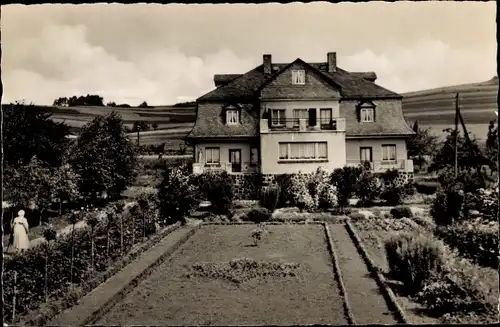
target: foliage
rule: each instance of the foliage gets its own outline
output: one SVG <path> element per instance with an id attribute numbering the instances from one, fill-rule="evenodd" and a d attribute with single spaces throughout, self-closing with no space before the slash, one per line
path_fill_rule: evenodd
<path id="1" fill-rule="evenodd" d="M 431 156 L 435 154 L 438 147 L 438 137 L 432 134 L 429 128 L 424 129 L 419 127 L 416 120 L 413 126 L 413 131 L 416 133 L 410 137 L 406 142 L 408 157 L 413 159 L 415 164 L 418 166 L 421 166 L 427 163 L 426 157 Z"/>
<path id="2" fill-rule="evenodd" d="M 498 223 L 492 222 L 488 224 L 474 223 L 469 222 L 461 224 L 443 227 L 438 227 L 434 233 L 446 243 L 457 250 L 461 256 L 471 259 L 474 262 L 486 267 L 498 268 Z"/>
<path id="3" fill-rule="evenodd" d="M 390 213 L 395 219 L 407 217 L 405 218 L 412 218 L 413 216 L 413 214 L 411 208 L 406 206 L 400 206 L 398 207 L 392 208 L 390 211 Z"/>
<path id="4" fill-rule="evenodd" d="M 43 233 L 43 235 L 44 239 L 48 242 L 56 240 L 57 236 L 57 231 L 53 228 L 46 228 Z"/>
<path id="5" fill-rule="evenodd" d="M 2 106 L 3 116 L 3 162 L 6 167 L 17 167 L 29 164 L 30 160 L 35 156 L 43 163 L 55 167 L 60 166 L 63 161 L 65 152 L 70 141 L 65 137 L 69 134 L 69 128 L 66 124 L 54 122 L 51 118 L 51 114 L 46 112 L 42 108 L 32 105 L 26 105 L 22 102 Z"/>
<path id="6" fill-rule="evenodd" d="M 16 316 L 34 310 L 45 301 L 44 265 L 46 256 L 48 265 L 47 274 L 47 289 L 50 302 L 68 297 L 69 282 L 71 278 L 74 284 L 73 291 L 86 284 L 92 276 L 90 272 L 91 252 L 91 241 L 89 228 L 76 229 L 74 235 L 74 265 L 72 277 L 70 274 L 70 258 L 72 250 L 71 235 L 63 234 L 54 241 L 49 252 L 42 247 L 35 247 L 30 249 L 23 255 L 16 255 L 6 260 L 3 278 L 4 288 L 4 312 L 6 322 L 11 320 L 14 284 L 14 271 L 17 271 Z M 94 233 L 94 267 L 97 272 L 103 272 L 118 259 L 131 250 L 132 244 L 131 236 L 133 232 L 130 213 L 126 211 L 120 214 L 109 208 L 109 212 L 114 216 L 115 224 L 97 224 Z M 123 224 L 124 252 L 116 251 L 109 252 L 109 257 L 106 248 L 106 236 L 109 231 L 110 241 L 110 247 L 114 249 L 120 248 L 121 231 L 119 227 L 120 220 Z M 136 234 L 141 232 L 141 225 L 136 225 Z M 80 213 L 76 220 L 83 218 L 83 213 Z"/>
<path id="7" fill-rule="evenodd" d="M 217 214 L 228 214 L 234 197 L 233 186 L 233 182 L 230 175 L 226 171 L 222 172 L 208 172 L 198 175 L 198 181 L 201 193 L 212 205 L 213 212 Z"/>
<path id="8" fill-rule="evenodd" d="M 77 106 L 104 106 L 103 97 L 96 95 L 92 95 L 88 94 L 85 96 L 81 96 L 61 97 L 54 100 L 53 105 L 56 106 L 70 106 L 68 107 Z"/>
<path id="9" fill-rule="evenodd" d="M 272 212 L 277 208 L 280 194 L 280 190 L 278 186 L 271 186 L 261 189 L 259 202 L 261 206 L 267 209 Z"/>
<path id="10" fill-rule="evenodd" d="M 254 242 L 254 245 L 257 246 L 267 232 L 264 225 L 263 224 L 259 224 L 259 226 L 251 232 L 251 236 Z"/>
<path id="11" fill-rule="evenodd" d="M 461 259 L 453 253 L 446 253 L 445 260 L 445 264 L 441 273 L 434 273 L 420 292 L 416 295 L 415 299 L 426 306 L 429 311 L 440 316 L 460 316 L 466 314 L 482 315 L 486 314 L 492 317 L 498 317 L 498 297 L 489 297 L 489 291 L 481 281 L 482 277 L 477 267 L 472 264 L 465 259 Z"/>
<path id="12" fill-rule="evenodd" d="M 395 232 L 411 232 L 420 231 L 420 226 L 411 219 L 407 218 L 402 218 L 398 219 L 386 217 L 382 218 L 375 218 L 367 219 L 365 215 L 359 213 L 360 219 L 355 221 L 356 228 L 360 230 L 372 231 Z"/>
<path id="13" fill-rule="evenodd" d="M 367 205 L 372 204 L 374 200 L 378 198 L 383 188 L 383 186 L 379 179 L 372 173 L 369 171 L 364 170 L 359 179 L 357 185 L 356 190 L 356 194 L 359 198 L 362 205 Z"/>
<path id="14" fill-rule="evenodd" d="M 250 221 L 256 223 L 260 223 L 268 221 L 271 219 L 271 213 L 268 209 L 264 208 L 255 208 L 248 212 L 247 217 L 248 221 Z"/>
<path id="15" fill-rule="evenodd" d="M 327 209 L 332 208 L 338 204 L 336 191 L 336 187 L 330 184 L 330 178 L 327 172 L 320 167 L 313 173 L 308 183 L 309 192 L 314 202 L 314 207 L 317 209 Z"/>
<path id="16" fill-rule="evenodd" d="M 476 139 L 471 138 L 471 144 L 469 144 L 465 137 L 458 133 L 453 129 L 448 128 L 448 129 L 443 130 L 449 133 L 445 141 L 441 147 L 437 152 L 429 169 L 430 172 L 438 171 L 445 168 L 454 166 L 455 160 L 455 135 L 457 135 L 457 148 L 458 150 L 457 163 L 459 170 L 470 168 L 474 168 L 478 166 L 478 164 L 489 164 L 489 160 L 480 153 Z"/>
<path id="17" fill-rule="evenodd" d="M 480 172 L 475 169 L 471 168 L 460 169 L 455 177 L 454 169 L 449 167 L 442 170 L 438 177 L 438 181 L 440 185 L 447 189 L 452 188 L 457 188 L 461 189 L 465 192 L 474 192 L 481 188 L 485 187 L 484 181 L 482 177 Z"/>
<path id="18" fill-rule="evenodd" d="M 431 277 L 432 273 L 441 269 L 444 264 L 444 254 L 442 244 L 421 234 L 415 233 L 400 233 L 393 235 L 386 240 L 384 245 L 391 275 L 396 279 L 403 282 L 405 290 L 409 294 L 416 294 L 424 287 L 424 283 Z"/>
<path id="19" fill-rule="evenodd" d="M 159 202 L 159 213 L 163 221 L 170 223 L 174 223 L 178 221 L 183 221 L 185 215 L 186 215 L 194 209 L 198 203 L 197 189 L 190 174 L 188 173 L 187 166 L 181 166 L 179 167 L 167 167 L 163 173 L 163 179 L 159 186 L 158 196 Z"/>
<path id="20" fill-rule="evenodd" d="M 300 211 L 310 211 L 314 210 L 315 206 L 314 200 L 309 192 L 308 188 L 305 182 L 300 180 L 297 178 L 293 178 L 291 184 L 290 191 L 293 195 L 293 200 L 292 204 L 297 207 L 298 207 Z"/>
<path id="21" fill-rule="evenodd" d="M 498 194 L 492 190 L 480 189 L 475 193 L 476 206 L 475 208 L 482 214 L 483 218 L 489 220 L 493 221 L 497 221 L 497 214 L 499 209 Z"/>
<path id="22" fill-rule="evenodd" d="M 149 107 L 147 102 L 145 101 L 144 101 L 137 107 L 142 108 L 147 108 Z"/>
<path id="23" fill-rule="evenodd" d="M 491 169 L 495 170 L 498 160 L 498 126 L 495 126 L 495 122 L 494 121 L 490 121 L 488 129 L 486 144 L 486 152 L 485 154 L 487 158 L 491 161 L 491 166 L 490 164 Z"/>
<path id="24" fill-rule="evenodd" d="M 430 213 L 434 220 L 437 226 L 438 225 L 444 226 L 452 224 L 456 221 L 460 221 L 463 217 L 464 199 L 464 194 L 462 190 L 452 189 L 447 189 L 440 187 L 438 190 L 435 200 L 432 204 Z"/>
<path id="25" fill-rule="evenodd" d="M 352 167 L 346 166 L 346 167 L 335 169 L 331 176 L 331 184 L 336 187 L 338 194 L 338 201 L 339 205 L 344 206 L 348 205 L 348 200 L 355 194 L 357 189 L 358 183 L 363 172 L 363 167 Z"/>
<path id="26" fill-rule="evenodd" d="M 82 194 L 93 199 L 96 197 L 96 194 L 104 191 L 110 194 L 111 198 L 115 198 L 132 183 L 135 177 L 135 166 L 137 162 L 137 157 L 133 147 L 127 137 L 124 131 L 122 119 L 115 111 L 106 116 L 101 116 L 97 117 L 83 127 L 79 138 L 72 154 L 72 158 L 71 163 L 75 170 L 81 177 L 79 187 Z"/>
<path id="27" fill-rule="evenodd" d="M 280 175 L 275 176 L 275 180 L 277 185 L 280 189 L 280 194 L 278 204 L 279 207 L 286 207 L 292 204 L 294 195 L 291 191 L 292 181 L 293 174 L 282 174 Z"/>

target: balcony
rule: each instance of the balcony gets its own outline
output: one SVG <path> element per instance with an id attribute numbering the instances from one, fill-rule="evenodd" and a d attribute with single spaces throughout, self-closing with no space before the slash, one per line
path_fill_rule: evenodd
<path id="1" fill-rule="evenodd" d="M 388 161 L 376 161 L 370 162 L 370 166 L 372 171 L 378 173 L 382 173 L 388 171 L 386 170 L 394 169 L 405 172 L 413 172 L 413 160 L 409 159 L 398 159 L 400 160 Z M 358 166 L 362 164 L 360 160 L 347 160 L 346 166 Z"/>
<path id="2" fill-rule="evenodd" d="M 247 162 L 242 162 L 238 164 L 234 164 L 230 162 L 208 163 L 203 162 L 201 163 L 193 163 L 193 174 L 200 174 L 206 172 L 221 172 L 225 171 L 230 174 L 251 173 L 258 173 L 259 169 L 258 164 Z"/>
<path id="3" fill-rule="evenodd" d="M 324 119 L 317 119 L 315 123 L 313 124 L 310 123 L 310 119 L 306 118 L 292 118 L 274 119 L 268 118 L 270 119 L 260 119 L 260 132 L 265 133 L 283 131 L 299 132 L 322 131 L 328 131 L 345 132 L 345 118 L 335 118 L 326 120 Z"/>

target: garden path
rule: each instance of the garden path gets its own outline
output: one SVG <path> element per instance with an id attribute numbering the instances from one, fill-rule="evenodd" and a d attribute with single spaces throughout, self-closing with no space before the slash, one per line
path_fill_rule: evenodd
<path id="1" fill-rule="evenodd" d="M 329 226 L 337 255 L 342 276 L 348 296 L 349 303 L 352 309 L 357 324 L 396 324 L 397 322 L 386 301 L 378 285 L 371 275 L 366 265 L 346 229 L 343 224 L 330 224 Z"/>

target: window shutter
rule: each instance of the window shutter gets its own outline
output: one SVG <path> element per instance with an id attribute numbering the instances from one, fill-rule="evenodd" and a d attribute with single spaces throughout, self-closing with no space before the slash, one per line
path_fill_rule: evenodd
<path id="1" fill-rule="evenodd" d="M 360 114 L 361 108 L 359 105 L 356 107 L 356 113 L 357 121 L 360 122 L 361 120 Z"/>
<path id="2" fill-rule="evenodd" d="M 227 122 L 227 112 L 226 108 L 223 108 L 221 111 L 221 119 L 223 124 L 225 125 Z"/>
<path id="3" fill-rule="evenodd" d="M 373 115 L 373 122 L 376 122 L 376 111 L 375 107 L 372 107 Z"/>
<path id="4" fill-rule="evenodd" d="M 316 122 L 317 118 L 316 110 L 315 108 L 313 109 L 309 109 L 309 126 L 316 126 Z"/>
<path id="5" fill-rule="evenodd" d="M 242 114 L 243 110 L 241 109 L 239 109 L 237 110 L 238 114 L 238 121 L 240 125 L 242 122 Z"/>

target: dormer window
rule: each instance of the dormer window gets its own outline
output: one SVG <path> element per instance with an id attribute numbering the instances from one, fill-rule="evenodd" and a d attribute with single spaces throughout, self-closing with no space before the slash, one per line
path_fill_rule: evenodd
<path id="1" fill-rule="evenodd" d="M 360 121 L 363 122 L 373 122 L 374 120 L 374 108 L 370 108 L 360 108 Z"/>
<path id="2" fill-rule="evenodd" d="M 227 125 L 237 125 L 239 122 L 239 111 L 235 109 L 228 109 L 226 112 L 226 121 Z"/>
<path id="3" fill-rule="evenodd" d="M 293 70 L 292 73 L 292 84 L 298 85 L 302 85 L 305 84 L 305 71 L 303 70 Z"/>

